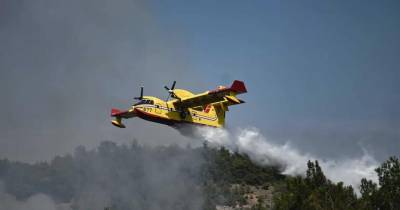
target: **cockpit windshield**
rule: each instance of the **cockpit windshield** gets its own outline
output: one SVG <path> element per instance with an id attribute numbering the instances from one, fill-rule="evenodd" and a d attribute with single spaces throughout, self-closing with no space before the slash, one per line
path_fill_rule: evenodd
<path id="1" fill-rule="evenodd" d="M 142 100 L 134 104 L 134 106 L 144 104 L 154 104 L 154 101 L 152 100 Z"/>

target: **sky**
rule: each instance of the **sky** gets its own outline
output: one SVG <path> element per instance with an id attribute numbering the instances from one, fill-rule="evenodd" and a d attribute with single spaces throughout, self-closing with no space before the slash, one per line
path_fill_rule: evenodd
<path id="1" fill-rule="evenodd" d="M 154 95 L 164 99 L 167 95 L 163 87 L 177 80 L 177 87 L 199 92 L 212 89 L 219 85 L 229 85 L 234 79 L 243 80 L 249 92 L 239 96 L 247 103 L 231 108 L 227 116 L 227 128 L 257 127 L 269 140 L 283 144 L 288 142 L 303 151 L 327 158 L 355 156 L 367 151 L 382 161 L 391 155 L 400 155 L 400 52 L 400 3 L 396 1 L 216 1 L 163 1 L 159 0 L 83 1 L 66 1 L 56 0 L 22 1 L 2 0 L 0 6 L 0 108 L 4 114 L 0 121 L 0 157 L 32 162 L 47 159 L 72 151 L 79 145 L 95 148 L 104 139 L 126 144 L 136 138 L 141 143 L 155 145 L 176 143 L 181 145 L 192 144 L 193 140 L 180 135 L 175 129 L 137 119 L 126 121 L 127 129 L 119 129 L 111 126 L 109 116 L 111 107 L 128 108 L 143 84 L 145 95 Z"/>

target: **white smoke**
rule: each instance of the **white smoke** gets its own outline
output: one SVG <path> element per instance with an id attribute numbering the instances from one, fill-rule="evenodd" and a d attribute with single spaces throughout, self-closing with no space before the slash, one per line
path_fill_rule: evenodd
<path id="1" fill-rule="evenodd" d="M 364 149 L 364 153 L 361 157 L 336 160 L 325 160 L 308 153 L 302 152 L 291 146 L 289 142 L 282 145 L 277 144 L 270 141 L 260 133 L 257 129 L 253 128 L 239 129 L 234 135 L 229 131 L 224 129 L 204 128 L 198 128 L 196 134 L 208 141 L 211 145 L 218 146 L 223 146 L 231 150 L 246 154 L 254 161 L 262 165 L 279 165 L 282 169 L 282 173 L 288 175 L 305 175 L 307 168 L 307 160 L 318 160 L 326 176 L 331 180 L 335 182 L 341 181 L 347 185 L 351 185 L 356 189 L 359 187 L 360 181 L 363 177 L 376 181 L 377 177 L 374 170 L 378 165 L 377 161 Z"/>

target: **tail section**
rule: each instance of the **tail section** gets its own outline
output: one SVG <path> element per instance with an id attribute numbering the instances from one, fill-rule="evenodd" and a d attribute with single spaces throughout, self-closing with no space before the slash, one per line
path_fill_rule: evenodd
<path id="1" fill-rule="evenodd" d="M 235 80 L 232 84 L 230 88 L 229 89 L 237 94 L 246 93 L 247 91 L 247 90 L 243 81 Z"/>
<path id="2" fill-rule="evenodd" d="M 226 113 L 229 109 L 228 106 L 241 104 L 246 102 L 242 100 L 237 98 L 236 95 L 248 92 L 243 81 L 235 80 L 232 84 L 230 88 L 228 88 L 228 89 L 230 93 L 224 96 L 224 101 L 218 102 L 213 104 L 214 110 L 215 108 L 216 115 L 218 119 L 218 126 L 223 127 L 225 123 L 225 119 Z"/>

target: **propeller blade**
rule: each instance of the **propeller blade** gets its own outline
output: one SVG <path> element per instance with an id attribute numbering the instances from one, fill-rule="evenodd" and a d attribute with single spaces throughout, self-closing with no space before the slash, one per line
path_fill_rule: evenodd
<path id="1" fill-rule="evenodd" d="M 163 87 L 168 91 L 168 95 L 166 101 L 167 103 L 170 97 L 174 97 L 174 95 L 175 95 L 173 90 L 174 90 L 176 83 L 176 81 L 174 81 L 171 87 L 172 88 L 169 88 L 166 86 Z M 167 106 L 168 108 L 168 105 Z"/>
<path id="2" fill-rule="evenodd" d="M 176 83 L 176 81 L 174 81 L 171 87 L 171 90 L 174 90 Z"/>
<path id="3" fill-rule="evenodd" d="M 143 91 L 144 87 L 142 85 L 140 93 L 140 99 L 144 98 L 143 97 Z"/>

